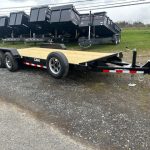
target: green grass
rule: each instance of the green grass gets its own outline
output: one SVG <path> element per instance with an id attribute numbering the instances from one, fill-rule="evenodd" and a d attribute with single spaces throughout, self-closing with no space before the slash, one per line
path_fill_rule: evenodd
<path id="1" fill-rule="evenodd" d="M 88 51 L 105 52 L 123 51 L 125 51 L 128 47 L 128 49 L 132 49 L 136 48 L 138 51 L 147 52 L 145 51 L 150 51 L 150 28 L 127 28 L 122 30 L 122 40 L 120 44 L 118 45 L 107 44 L 103 45 L 95 45 L 88 49 L 87 49 Z M 23 43 L 13 44 L 7 44 L 9 43 L 2 44 L 1 42 L 0 47 L 6 47 L 23 48 L 28 47 L 35 46 L 34 44 L 30 44 L 24 45 Z M 67 48 L 70 49 L 76 50 L 80 50 L 80 47 L 76 44 L 67 44 Z"/>

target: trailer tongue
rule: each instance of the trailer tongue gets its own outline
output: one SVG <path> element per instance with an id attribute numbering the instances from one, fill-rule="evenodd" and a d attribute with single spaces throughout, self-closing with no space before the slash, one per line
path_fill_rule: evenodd
<path id="1" fill-rule="evenodd" d="M 137 53 L 135 49 L 133 52 L 133 57 L 132 64 L 127 63 L 122 61 L 122 57 L 123 57 L 122 53 L 104 53 L 88 52 L 78 51 L 66 50 L 54 49 L 42 48 L 38 48 L 34 47 L 36 48 L 16 49 L 4 48 L 0 48 L 0 69 L 1 67 L 5 67 L 10 71 L 15 71 L 17 70 L 20 63 L 22 63 L 26 65 L 35 67 L 44 68 L 48 70 L 51 76 L 55 78 L 61 78 L 67 76 L 69 69 L 70 66 L 72 65 L 79 69 L 88 70 L 97 72 L 110 73 L 117 73 L 119 74 L 124 73 L 133 74 L 131 75 L 138 74 L 150 74 L 150 61 L 148 61 L 145 65 L 141 66 L 136 65 L 136 59 Z"/>

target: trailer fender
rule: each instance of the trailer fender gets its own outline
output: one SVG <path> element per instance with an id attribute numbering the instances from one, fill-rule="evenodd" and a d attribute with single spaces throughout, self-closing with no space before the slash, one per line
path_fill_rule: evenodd
<path id="1" fill-rule="evenodd" d="M 17 49 L 11 48 L 0 48 L 0 51 L 5 52 L 3 53 L 10 52 L 14 58 L 21 58 L 20 54 L 18 53 Z"/>
<path id="2" fill-rule="evenodd" d="M 150 74 L 150 60 L 148 60 L 148 62 L 143 66 L 141 67 L 144 68 L 148 68 L 148 69 L 147 73 Z"/>
<path id="3" fill-rule="evenodd" d="M 5 56 L 3 52 L 1 50 L 0 53 L 0 68 L 4 68 L 5 66 Z"/>

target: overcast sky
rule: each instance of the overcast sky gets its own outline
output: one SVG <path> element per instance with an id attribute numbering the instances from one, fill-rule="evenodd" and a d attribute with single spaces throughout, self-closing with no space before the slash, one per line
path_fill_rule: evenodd
<path id="1" fill-rule="evenodd" d="M 98 11 L 105 11 L 107 12 L 109 17 L 114 21 L 128 21 L 130 22 L 141 21 L 145 23 L 150 23 L 150 4 L 147 5 L 131 6 L 119 8 L 108 9 L 100 10 Z M 80 1 L 78 0 L 0 0 L 1 3 L 0 8 L 14 7 L 20 6 L 41 5 L 39 4 L 45 5 L 43 4 L 58 3 L 76 1 Z M 113 2 L 123 2 L 123 0 L 95 0 L 93 3 L 98 2 L 95 4 L 100 5 L 101 5 L 103 1 L 104 3 L 105 4 Z M 86 2 L 80 6 L 77 3 L 78 7 L 80 7 L 90 6 L 92 5 Z M 0 9 L 0 15 L 2 15 L 6 13 L 6 10 L 2 10 Z M 124 0 L 125 1 L 134 1 L 132 0 Z M 29 11 L 30 10 L 26 11 L 29 12 Z M 150 1 L 150 0 L 146 0 L 149 1 Z M 23 10 L 22 8 L 21 10 Z"/>

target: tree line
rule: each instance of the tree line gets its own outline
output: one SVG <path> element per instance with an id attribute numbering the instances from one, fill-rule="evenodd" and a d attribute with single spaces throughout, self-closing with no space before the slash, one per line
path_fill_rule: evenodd
<path id="1" fill-rule="evenodd" d="M 124 21 L 120 22 L 118 22 L 116 23 L 120 26 L 119 27 L 123 28 L 132 27 L 150 27 L 150 24 L 145 24 L 141 22 L 135 22 L 131 23 Z"/>

